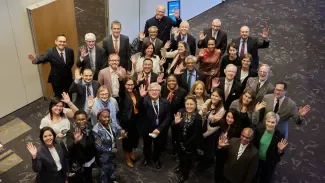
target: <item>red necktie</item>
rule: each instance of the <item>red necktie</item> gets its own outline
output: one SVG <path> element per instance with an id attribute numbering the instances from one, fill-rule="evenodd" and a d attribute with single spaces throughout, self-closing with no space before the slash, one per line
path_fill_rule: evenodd
<path id="1" fill-rule="evenodd" d="M 146 86 L 146 90 L 148 88 L 149 84 L 149 78 L 148 80 L 149 75 L 146 75 L 145 84 Z"/>
<path id="2" fill-rule="evenodd" d="M 240 57 L 243 57 L 245 53 L 244 54 L 245 51 L 246 39 L 243 39 L 241 46 L 240 55 Z"/>

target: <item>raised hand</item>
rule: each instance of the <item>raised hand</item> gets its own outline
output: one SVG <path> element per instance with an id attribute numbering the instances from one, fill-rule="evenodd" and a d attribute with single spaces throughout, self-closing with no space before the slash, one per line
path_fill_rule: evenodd
<path id="1" fill-rule="evenodd" d="M 68 94 L 69 93 L 63 92 L 62 95 L 62 100 L 61 101 L 67 104 L 71 102 L 70 98 Z"/>
<path id="2" fill-rule="evenodd" d="M 163 56 L 159 62 L 159 66 L 163 66 L 166 62 L 166 58 L 164 57 Z"/>
<path id="3" fill-rule="evenodd" d="M 143 72 L 139 72 L 137 76 L 137 82 L 139 82 L 143 81 L 145 77 L 144 78 L 144 73 Z"/>
<path id="4" fill-rule="evenodd" d="M 131 58 L 132 65 L 135 66 L 136 66 L 136 58 L 134 54 Z"/>
<path id="5" fill-rule="evenodd" d="M 204 49 L 200 49 L 199 56 L 200 57 L 204 57 L 205 54 Z"/>
<path id="6" fill-rule="evenodd" d="M 218 146 L 220 147 L 224 147 L 228 145 L 229 145 L 228 142 L 228 140 L 226 136 L 222 135 L 219 137 L 218 144 Z"/>
<path id="7" fill-rule="evenodd" d="M 173 16 L 177 19 L 179 19 L 180 18 L 179 9 L 175 8 L 173 14 Z"/>
<path id="8" fill-rule="evenodd" d="M 147 95 L 147 92 L 144 85 L 142 84 L 139 88 L 140 97 L 141 96 L 143 97 Z"/>
<path id="9" fill-rule="evenodd" d="M 169 40 L 165 43 L 164 47 L 165 49 L 169 49 L 171 44 L 170 40 Z"/>
<path id="10" fill-rule="evenodd" d="M 117 74 L 119 78 L 122 77 L 122 67 L 120 66 L 118 67 L 117 68 L 116 74 Z"/>
<path id="11" fill-rule="evenodd" d="M 215 88 L 219 86 L 220 84 L 219 78 L 216 77 L 212 79 L 212 88 Z"/>
<path id="12" fill-rule="evenodd" d="M 83 58 L 87 56 L 88 54 L 85 46 L 82 46 L 80 49 L 80 56 Z"/>
<path id="13" fill-rule="evenodd" d="M 35 61 L 36 59 L 36 55 L 32 54 L 28 54 L 28 59 L 32 61 Z"/>
<path id="14" fill-rule="evenodd" d="M 76 128 L 74 132 L 74 142 L 75 144 L 79 142 L 83 137 L 83 133 L 82 133 L 80 128 Z"/>
<path id="15" fill-rule="evenodd" d="M 280 142 L 279 142 L 277 146 L 278 146 L 278 152 L 283 152 L 284 148 L 288 145 L 288 141 L 287 140 L 282 138 Z"/>
<path id="16" fill-rule="evenodd" d="M 174 120 L 176 124 L 180 123 L 183 118 L 182 119 L 181 114 L 182 113 L 178 112 L 174 115 Z"/>
<path id="17" fill-rule="evenodd" d="M 89 96 L 87 102 L 87 104 L 88 108 L 92 108 L 93 105 L 95 101 L 93 97 L 94 96 Z"/>
<path id="18" fill-rule="evenodd" d="M 176 27 L 173 29 L 174 39 L 177 40 L 177 36 L 178 37 L 180 33 L 180 29 Z"/>
<path id="19" fill-rule="evenodd" d="M 27 148 L 30 153 L 31 154 L 33 159 L 35 159 L 37 154 L 37 148 L 31 143 L 27 143 Z"/>
<path id="20" fill-rule="evenodd" d="M 200 31 L 199 36 L 199 41 L 203 41 L 206 37 L 206 34 L 205 36 L 203 31 Z"/>
<path id="21" fill-rule="evenodd" d="M 80 70 L 78 67 L 75 71 L 75 79 L 80 80 L 82 77 L 80 71 Z"/>
<path id="22" fill-rule="evenodd" d="M 205 116 L 206 115 L 208 111 L 206 107 L 205 106 L 202 110 L 202 115 Z"/>
<path id="23" fill-rule="evenodd" d="M 160 73 L 157 78 L 157 82 L 160 83 L 164 82 L 164 78 L 163 80 L 164 76 L 164 73 Z"/>
<path id="24" fill-rule="evenodd" d="M 269 29 L 267 28 L 263 28 L 261 35 L 262 38 L 264 39 L 268 39 Z"/>
<path id="25" fill-rule="evenodd" d="M 258 102 L 255 107 L 255 111 L 257 112 L 261 110 L 261 109 L 266 107 L 267 103 L 264 101 L 260 102 Z"/>
<path id="26" fill-rule="evenodd" d="M 140 31 L 139 36 L 139 40 L 142 41 L 144 40 L 145 36 L 144 32 L 142 31 Z"/>
<path id="27" fill-rule="evenodd" d="M 303 117 L 311 110 L 311 106 L 310 105 L 306 105 L 304 106 L 299 108 L 299 114 L 302 118 Z"/>
<path id="28" fill-rule="evenodd" d="M 175 68 L 174 73 L 175 75 L 179 75 L 183 73 L 184 72 L 180 72 L 182 71 L 184 67 L 183 64 L 180 64 Z"/>

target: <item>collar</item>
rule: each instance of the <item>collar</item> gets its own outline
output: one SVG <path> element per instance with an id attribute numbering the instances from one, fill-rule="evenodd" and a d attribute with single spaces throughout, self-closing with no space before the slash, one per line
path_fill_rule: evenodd
<path id="1" fill-rule="evenodd" d="M 60 55 L 61 52 L 65 55 L 65 48 L 63 51 L 60 51 L 56 46 L 56 49 Z"/>
<path id="2" fill-rule="evenodd" d="M 244 148 L 245 149 L 249 144 L 249 143 L 245 145 L 244 145 L 240 143 L 240 148 Z"/>
<path id="3" fill-rule="evenodd" d="M 180 34 L 182 39 L 182 36 L 185 40 L 188 36 L 188 34 L 182 35 Z"/>
<path id="4" fill-rule="evenodd" d="M 118 38 L 116 38 L 112 35 L 114 34 L 110 35 L 112 36 L 112 40 L 115 41 L 116 40 L 120 40 L 120 34 Z"/>
<path id="5" fill-rule="evenodd" d="M 195 68 L 192 72 L 192 76 L 193 74 L 195 77 L 196 73 L 196 69 Z M 187 70 L 187 75 L 190 75 L 188 74 L 192 71 Z"/>
<path id="6" fill-rule="evenodd" d="M 153 41 L 149 36 L 149 40 L 151 43 L 155 43 L 157 38 L 156 37 Z"/>
<path id="7" fill-rule="evenodd" d="M 93 52 L 96 48 L 96 46 L 95 46 L 90 50 L 93 50 Z M 89 52 L 90 49 L 89 46 L 88 48 L 87 46 Z"/>
<path id="8" fill-rule="evenodd" d="M 263 81 L 259 81 L 261 80 L 259 78 L 258 81 L 262 87 L 263 84 L 264 86 L 264 84 L 267 80 L 267 79 Z"/>
<path id="9" fill-rule="evenodd" d="M 285 96 L 280 99 L 279 100 L 279 101 L 281 105 L 284 100 L 286 96 Z M 277 98 L 274 97 L 274 101 L 276 104 Z"/>
<path id="10" fill-rule="evenodd" d="M 225 79 L 225 84 L 228 83 L 231 85 L 233 85 L 234 80 L 230 81 L 227 81 L 227 79 Z"/>
<path id="11" fill-rule="evenodd" d="M 110 67 L 112 66 L 107 67 L 109 68 L 110 73 L 115 73 L 117 72 Z"/>
<path id="12" fill-rule="evenodd" d="M 91 87 L 92 83 L 93 82 L 87 83 L 83 80 L 82 79 L 82 84 L 85 85 L 89 84 Z"/>
<path id="13" fill-rule="evenodd" d="M 147 75 L 150 79 L 151 75 L 151 72 L 147 74 L 145 72 L 145 78 Z"/>
<path id="14" fill-rule="evenodd" d="M 155 100 L 158 105 L 159 103 L 159 98 L 156 100 Z M 152 104 L 154 104 L 154 100 L 151 99 Z"/>
<path id="15" fill-rule="evenodd" d="M 243 42 L 244 39 L 242 38 L 240 38 L 240 42 Z M 246 44 L 248 40 L 248 36 L 245 41 L 246 41 Z"/>

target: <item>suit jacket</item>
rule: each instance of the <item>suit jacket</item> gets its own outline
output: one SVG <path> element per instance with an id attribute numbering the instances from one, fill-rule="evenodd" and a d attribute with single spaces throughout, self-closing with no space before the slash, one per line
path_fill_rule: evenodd
<path id="1" fill-rule="evenodd" d="M 188 34 L 187 35 L 187 43 L 189 47 L 191 55 L 195 56 L 196 54 L 196 40 L 192 35 Z M 181 41 L 181 35 L 179 34 L 176 41 L 174 38 L 174 34 L 172 34 L 171 37 L 172 38 L 171 41 L 170 49 L 173 50 L 177 50 L 178 48 L 178 42 Z"/>
<path id="2" fill-rule="evenodd" d="M 77 83 L 73 82 L 70 87 L 69 92 L 71 93 L 75 93 L 77 94 L 76 99 L 74 103 L 78 108 L 79 109 L 84 109 L 86 100 L 87 93 L 86 90 L 87 90 L 85 85 L 82 84 L 82 80 L 81 80 Z M 93 96 L 96 97 L 99 86 L 100 86 L 98 82 L 93 80 L 91 84 L 93 89 Z"/>
<path id="3" fill-rule="evenodd" d="M 106 85 L 108 87 L 109 91 L 112 91 L 112 86 L 111 75 L 109 67 L 105 68 L 101 70 L 100 71 L 98 77 L 98 81 L 101 86 Z M 123 68 L 121 68 L 121 70 L 122 76 L 126 76 L 126 70 Z M 123 80 L 125 78 L 119 78 L 119 80 Z M 121 83 L 120 86 L 121 88 Z"/>
<path id="4" fill-rule="evenodd" d="M 157 129 L 163 134 L 167 131 L 170 124 L 171 124 L 172 118 L 169 101 L 165 99 L 160 97 L 159 100 L 159 108 L 158 115 L 159 121 L 158 125 L 156 125 L 156 121 L 157 117 L 155 112 L 153 108 L 152 101 L 149 96 L 144 96 L 146 97 L 140 97 L 139 107 L 140 111 L 141 118 L 140 118 L 142 123 L 141 125 L 141 129 L 140 133 L 142 136 L 146 136 L 150 133 L 155 129 Z"/>
<path id="5" fill-rule="evenodd" d="M 256 77 L 258 76 L 257 72 L 253 69 L 250 68 L 248 74 L 248 75 L 243 81 L 242 83 L 241 81 L 241 93 L 243 92 L 246 86 L 246 84 L 248 80 L 248 78 L 252 77 Z M 237 66 L 237 72 L 235 78 L 236 80 L 240 82 L 241 68 L 241 66 Z"/>
<path id="6" fill-rule="evenodd" d="M 73 49 L 66 47 L 65 48 L 65 52 L 66 62 L 64 62 L 61 58 L 59 53 L 55 47 L 52 48 L 49 48 L 44 54 L 38 57 L 37 58 L 35 62 L 32 63 L 37 64 L 39 64 L 49 62 L 51 66 L 51 69 L 48 78 L 48 83 L 52 83 L 54 85 L 62 85 L 62 83 L 69 82 L 71 83 L 72 79 L 72 72 L 71 70 L 74 64 L 74 53 Z"/>
<path id="7" fill-rule="evenodd" d="M 131 69 L 131 65 L 130 61 L 131 55 L 131 50 L 129 41 L 129 37 L 124 35 L 120 34 L 120 39 L 119 44 L 118 46 L 119 50 L 118 54 L 120 58 L 120 66 L 121 66 L 126 70 L 130 71 Z M 110 54 L 115 53 L 114 45 L 112 37 L 112 35 L 110 35 L 103 40 L 103 49 L 104 47 L 106 57 L 108 57 Z"/>
<path id="8" fill-rule="evenodd" d="M 279 115 L 280 119 L 276 127 L 283 135 L 284 133 L 286 140 L 288 137 L 288 123 L 291 118 L 298 124 L 300 124 L 304 121 L 299 116 L 298 108 L 295 102 L 288 97 L 286 96 L 278 110 L 277 114 Z M 268 112 L 273 111 L 274 101 L 274 94 L 268 94 L 264 96 L 263 101 L 265 101 L 267 104 L 263 111 L 262 109 L 261 112 L 262 113 L 264 117 Z"/>
<path id="9" fill-rule="evenodd" d="M 258 102 L 262 102 L 264 95 L 268 94 L 272 94 L 274 91 L 274 87 L 272 83 L 268 80 L 266 80 L 264 84 L 262 86 L 258 91 L 257 93 L 256 93 L 257 89 L 258 81 L 259 83 L 259 78 L 257 77 L 251 77 L 247 80 L 245 88 L 251 88 L 256 94 L 256 100 Z"/>
<path id="10" fill-rule="evenodd" d="M 69 170 L 69 166 L 68 153 L 63 143 L 59 143 L 54 143 L 54 146 L 59 156 L 62 167 L 63 174 L 59 177 L 55 176 L 59 174 L 55 173 L 58 171 L 57 168 L 56 164 L 48 148 L 45 144 L 41 143 L 41 146 L 38 148 L 37 153 L 37 157 L 34 159 L 32 159 L 32 168 L 34 172 L 37 172 L 36 183 L 41 183 L 45 182 L 50 183 L 57 183 L 58 180 L 63 180 L 63 183 L 66 177 L 66 174 Z"/>
<path id="11" fill-rule="evenodd" d="M 225 88 L 225 79 L 226 78 L 222 77 L 219 79 L 220 83 L 218 87 L 219 88 L 221 89 L 222 93 L 222 99 L 224 103 L 224 107 L 226 111 L 228 110 L 232 102 L 240 97 L 241 93 L 241 83 L 237 81 L 234 79 L 233 83 L 228 96 L 227 100 L 225 100 L 225 96 L 224 92 Z"/>
<path id="12" fill-rule="evenodd" d="M 96 69 L 94 74 L 93 75 L 93 79 L 96 80 L 98 79 L 98 74 L 100 70 L 106 68 L 108 65 L 107 57 L 106 57 L 104 49 L 99 47 L 96 44 L 95 49 L 95 65 Z M 90 58 L 89 57 L 89 53 L 83 60 L 83 61 L 80 60 L 80 56 L 81 54 L 79 50 L 78 56 L 77 63 L 76 61 L 76 66 L 83 69 L 86 68 L 91 68 Z M 87 48 L 87 52 L 88 54 L 88 50 Z"/>
<path id="13" fill-rule="evenodd" d="M 173 99 L 171 103 L 170 104 L 171 115 L 175 114 L 181 109 L 185 107 L 185 102 L 184 100 L 188 92 L 184 89 L 182 87 L 178 87 L 174 93 Z M 169 91 L 167 87 L 167 84 L 162 84 L 161 96 L 166 99 L 167 99 L 170 92 Z"/>
<path id="14" fill-rule="evenodd" d="M 184 88 L 187 92 L 189 92 L 188 88 L 187 77 L 188 76 L 187 69 L 185 69 L 182 74 L 178 75 L 176 75 L 177 77 L 178 82 L 180 87 Z M 204 83 L 205 83 L 206 77 L 205 75 L 201 73 L 197 70 L 195 68 L 196 72 L 196 79 L 195 81 L 199 80 L 203 82 Z"/>
<path id="15" fill-rule="evenodd" d="M 257 39 L 259 38 L 253 38 L 255 37 L 248 36 L 247 41 L 247 53 L 248 53 L 252 55 L 252 60 L 251 67 L 256 70 L 257 70 L 259 66 L 259 62 L 258 49 L 263 48 L 268 48 L 270 42 L 268 41 L 263 40 L 262 42 Z M 236 39 L 231 40 L 238 46 L 239 49 L 241 37 L 240 37 Z M 240 53 L 240 50 L 237 52 Z"/>
<path id="16" fill-rule="evenodd" d="M 226 50 L 227 46 L 227 33 L 221 30 L 218 31 L 215 47 L 221 50 L 221 55 L 223 55 Z M 203 41 L 199 41 L 198 44 L 198 48 L 207 48 L 207 43 L 210 38 L 212 38 L 212 28 L 206 28 L 208 29 L 204 29 L 204 35 L 206 35 L 205 39 Z"/>
<path id="17" fill-rule="evenodd" d="M 284 153 L 278 153 L 278 148 L 277 146 L 278 144 L 284 136 L 279 130 L 275 129 L 273 136 L 266 153 L 266 158 L 265 162 L 270 169 L 271 170 L 273 170 L 278 162 L 280 162 L 281 155 L 282 157 Z M 256 129 L 254 137 L 254 144 L 257 149 L 261 148 L 260 147 L 260 141 L 266 129 L 265 127 L 260 127 Z"/>
<path id="18" fill-rule="evenodd" d="M 258 166 L 259 159 L 257 150 L 253 145 L 252 143 L 248 144 L 248 145 L 238 160 L 237 161 L 237 156 L 241 142 L 240 144 L 240 138 L 233 138 L 229 140 L 229 144 L 227 148 L 227 154 L 228 156 L 226 162 L 224 166 L 224 174 L 225 178 L 229 180 L 232 183 L 251 183 L 252 180 L 256 173 Z"/>
<path id="19" fill-rule="evenodd" d="M 155 48 L 154 53 L 155 55 L 159 55 L 159 56 L 161 55 L 161 51 L 160 51 L 163 46 L 164 46 L 163 41 L 158 38 L 155 39 L 154 48 Z M 141 52 L 143 47 L 143 44 L 149 42 L 150 42 L 150 37 L 145 37 L 143 41 L 139 41 L 138 50 L 138 52 Z"/>
<path id="20" fill-rule="evenodd" d="M 124 81 L 122 86 L 121 84 L 120 91 L 120 102 L 119 104 L 120 112 L 121 126 L 124 130 L 125 128 L 125 122 L 130 120 L 132 115 L 134 112 L 133 102 L 131 97 L 129 93 L 126 90 L 125 85 L 124 87 L 125 82 Z M 136 90 L 133 91 L 133 92 L 137 102 L 135 107 L 139 107 L 140 96 L 138 91 Z M 137 108 L 138 110 L 139 112 L 139 108 Z"/>

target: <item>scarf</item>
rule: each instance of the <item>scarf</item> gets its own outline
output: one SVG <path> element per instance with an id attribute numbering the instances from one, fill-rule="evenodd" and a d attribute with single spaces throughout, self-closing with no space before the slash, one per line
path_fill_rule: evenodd
<path id="1" fill-rule="evenodd" d="M 171 104 L 174 96 L 175 91 L 179 88 L 178 87 L 177 85 L 174 90 L 170 89 L 167 84 L 167 88 L 169 91 L 169 95 L 168 93 L 167 99 Z"/>

